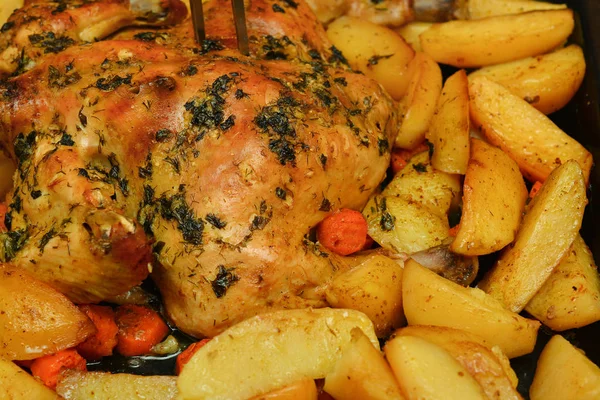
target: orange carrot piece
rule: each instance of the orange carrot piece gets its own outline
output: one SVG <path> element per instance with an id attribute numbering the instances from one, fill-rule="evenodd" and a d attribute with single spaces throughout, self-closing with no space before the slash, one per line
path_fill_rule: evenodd
<path id="1" fill-rule="evenodd" d="M 209 339 L 203 339 L 198 342 L 193 343 L 177 356 L 176 363 L 176 374 L 179 375 L 184 367 L 189 361 L 194 354 L 207 343 L 211 340 Z"/>
<path id="2" fill-rule="evenodd" d="M 348 255 L 363 249 L 367 240 L 367 222 L 361 213 L 357 211 L 349 209 L 341 209 L 325 218 L 318 226 L 316 231 L 318 241 L 326 248 L 339 255 Z"/>
<path id="3" fill-rule="evenodd" d="M 457 233 L 459 229 L 459 224 L 458 224 L 451 228 L 450 228 L 449 232 L 449 236 L 454 237 L 456 237 Z"/>
<path id="4" fill-rule="evenodd" d="M 113 349 L 117 344 L 117 338 L 118 328 L 115 319 L 115 314 L 111 307 L 94 305 L 80 305 L 79 309 L 85 313 L 92 321 L 97 329 L 96 334 L 92 336 L 77 346 L 77 350 L 82 356 L 88 360 L 97 360 L 105 356 L 112 355 Z"/>
<path id="5" fill-rule="evenodd" d="M 537 194 L 541 188 L 542 186 L 542 182 L 538 181 L 536 181 L 533 185 L 530 191 L 529 196 L 530 199 L 533 199 Z"/>
<path id="6" fill-rule="evenodd" d="M 6 203 L 0 203 L 0 233 L 8 231 L 5 225 L 5 215 L 7 214 L 8 210 Z"/>
<path id="7" fill-rule="evenodd" d="M 44 384 L 51 389 L 55 389 L 61 371 L 65 369 L 75 369 L 83 371 L 87 370 L 86 360 L 78 354 L 77 350 L 71 349 L 66 349 L 50 355 L 44 356 L 34 360 L 30 367 L 32 375 L 41 379 Z"/>
<path id="8" fill-rule="evenodd" d="M 169 328 L 157 312 L 147 307 L 129 304 L 118 307 L 116 313 L 116 322 L 119 329 L 117 336 L 118 340 L 117 347 L 118 352 L 125 356 L 135 356 L 150 353 L 152 347 L 162 341 L 169 332 Z"/>
<path id="9" fill-rule="evenodd" d="M 410 150 L 401 149 L 397 148 L 392 151 L 391 158 L 391 163 L 392 169 L 395 174 L 402 170 L 408 163 L 409 160 L 415 155 L 429 149 L 428 145 L 424 142 L 415 148 Z"/>

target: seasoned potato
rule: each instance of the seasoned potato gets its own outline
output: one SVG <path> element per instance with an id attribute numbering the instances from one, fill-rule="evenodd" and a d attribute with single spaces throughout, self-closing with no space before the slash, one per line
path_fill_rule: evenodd
<path id="1" fill-rule="evenodd" d="M 552 400 L 556 399 L 567 400 L 594 400 L 600 398 L 600 368 L 592 362 L 580 351 L 559 335 L 555 335 L 544 348 L 540 356 L 532 385 L 529 392 L 531 400 Z"/>
<path id="2" fill-rule="evenodd" d="M 507 63 L 482 68 L 469 74 L 469 79 L 483 76 L 509 89 L 512 93 L 526 101 L 544 114 L 549 114 L 560 109 L 568 103 L 577 91 L 581 84 L 585 73 L 586 65 L 584 56 L 580 47 L 576 45 L 570 45 L 550 53 L 534 57 L 530 57 Z"/>
<path id="3" fill-rule="evenodd" d="M 429 28 L 433 24 L 426 22 L 412 22 L 395 29 L 396 32 L 401 35 L 408 44 L 412 47 L 414 51 L 418 52 L 422 52 L 420 41 L 420 34 Z"/>
<path id="4" fill-rule="evenodd" d="M 321 23 L 325 24 L 343 15 L 347 12 L 348 6 L 348 2 L 345 0 L 306 0 L 307 3 L 315 14 L 317 18 Z"/>
<path id="5" fill-rule="evenodd" d="M 482 337 L 490 347 L 496 345 L 500 347 L 509 358 L 511 358 L 530 353 L 534 348 L 540 323 L 536 321 L 527 319 L 505 309 L 500 302 L 478 289 L 474 288 L 465 288 L 441 277 L 421 266 L 413 260 L 409 260 L 405 266 L 403 276 L 403 304 L 406 317 L 409 325 L 430 325 L 450 327 L 463 330 Z"/>
<path id="6" fill-rule="evenodd" d="M 502 254 L 494 266 L 484 277 L 478 286 L 503 304 L 508 309 L 514 312 L 520 312 L 542 286 L 555 268 L 568 251 L 579 232 L 586 203 L 586 188 L 581 169 L 575 161 L 569 161 L 554 170 L 531 203 L 524 217 L 513 245 Z"/>
<path id="7" fill-rule="evenodd" d="M 542 1 L 520 0 L 467 0 L 460 3 L 460 9 L 457 14 L 467 19 L 479 19 L 494 16 L 516 14 L 532 11 L 541 10 L 547 10 L 562 9 L 566 8 L 566 4 L 555 4 Z"/>
<path id="8" fill-rule="evenodd" d="M 460 254 L 469 255 L 480 255 L 489 254 L 501 249 L 512 242 L 518 229 L 522 214 L 528 194 L 523 178 L 516 163 L 501 150 L 477 139 L 471 139 L 471 154 L 463 188 L 463 209 L 459 227 L 455 239 L 450 246 L 450 250 Z"/>
<path id="9" fill-rule="evenodd" d="M 250 399 L 251 400 L 295 400 L 299 399 L 308 400 L 318 400 L 318 392 L 314 379 L 305 378 L 280 389 L 275 390 L 266 394 L 257 396 Z"/>
<path id="10" fill-rule="evenodd" d="M 548 118 L 524 100 L 513 94 L 506 88 L 483 77 L 478 77 L 471 80 L 469 89 L 471 98 L 470 110 L 473 123 L 478 126 L 485 135 L 489 142 L 499 147 L 518 163 L 524 176 L 531 181 L 544 181 L 555 168 L 569 160 L 576 160 L 582 168 L 586 183 L 593 162 L 592 155 L 584 147 L 561 130 Z"/>
<path id="11" fill-rule="evenodd" d="M 127 374 L 115 374 L 100 372 L 85 372 L 74 370 L 69 370 L 60 377 L 56 390 L 58 394 L 67 400 L 117 400 L 124 399 L 137 400 L 168 400 L 177 398 L 176 377 L 168 376 L 142 376 Z"/>
<path id="12" fill-rule="evenodd" d="M 23 0 L 3 0 L 0 3 L 0 24 L 4 24 L 8 18 L 12 13 L 16 9 L 22 7 L 24 2 Z"/>
<path id="13" fill-rule="evenodd" d="M 417 53 L 413 60 L 409 63 L 408 74 L 410 81 L 406 94 L 401 100 L 399 106 L 399 113 L 401 120 L 399 131 L 394 146 L 411 150 L 423 142 L 428 128 L 435 111 L 437 103 L 442 87 L 442 76 L 441 71 L 438 65 L 431 57 L 424 53 Z"/>
<path id="14" fill-rule="evenodd" d="M 567 255 L 561 261 L 541 288 L 528 303 L 525 310 L 553 330 L 558 331 L 582 327 L 600 320 L 600 278 L 592 255 L 582 238 L 578 235 Z"/>
<path id="15" fill-rule="evenodd" d="M 470 153 L 469 140 L 470 124 L 468 82 L 465 70 L 460 70 L 446 80 L 426 137 L 433 146 L 433 153 L 431 162 L 435 169 L 452 174 L 466 174 Z"/>
<path id="16" fill-rule="evenodd" d="M 0 357 L 16 360 L 29 360 L 59 351 L 77 345 L 95 332 L 95 327 L 88 317 L 64 296 L 46 284 L 39 281 L 30 276 L 23 271 L 6 266 L 0 265 L 0 333 Z"/>
<path id="17" fill-rule="evenodd" d="M 435 24 L 420 35 L 422 49 L 436 61 L 440 63 L 452 65 L 460 68 L 475 67 L 497 64 L 546 53 L 562 44 L 570 34 L 574 26 L 573 13 L 569 8 L 559 10 L 535 11 L 522 14 L 490 17 L 478 20 L 458 21 L 453 21 Z"/>
<path id="18" fill-rule="evenodd" d="M 403 391 L 409 399 L 486 399 L 485 393 L 477 382 L 461 364 L 442 348 L 422 338 L 411 336 L 397 336 L 387 342 L 384 348 L 387 359 Z"/>
<path id="19" fill-rule="evenodd" d="M 41 400 L 57 400 L 59 398 L 55 392 L 45 386 L 11 361 L 0 358 L 0 398 L 7 400 L 26 400 L 30 399 Z"/>
<path id="20" fill-rule="evenodd" d="M 388 92 L 394 98 L 398 100 L 405 94 L 409 84 L 408 65 L 414 56 L 414 52 L 401 36 L 390 29 L 373 23 L 366 20 L 352 17 L 342 17 L 329 24 L 327 31 L 327 36 L 334 46 L 340 49 L 352 67 L 364 73 L 379 82 Z"/>
<path id="21" fill-rule="evenodd" d="M 323 389 L 337 400 L 352 400 L 356 399 L 371 400 L 404 399 L 394 375 L 380 351 L 376 350 L 361 330 L 355 329 L 352 333 L 352 341 L 337 363 L 333 371 L 326 376 Z"/>
<path id="22" fill-rule="evenodd" d="M 394 328 L 401 326 L 405 322 L 402 306 L 402 294 L 401 281 L 403 268 L 393 260 L 380 254 L 373 254 L 357 266 L 350 270 L 343 273 L 335 278 L 327 289 L 326 294 L 327 301 L 332 307 L 354 309 L 365 313 L 371 320 L 375 327 L 375 331 L 378 337 L 384 337 Z"/>
<path id="23" fill-rule="evenodd" d="M 214 338 L 196 352 L 183 370 L 177 381 L 181 399 L 245 399 L 271 391 L 294 383 L 303 378 L 319 379 L 324 377 L 333 370 L 341 355 L 351 342 L 351 332 L 353 328 L 360 328 L 366 335 L 377 350 L 379 345 L 371 322 L 365 315 L 355 310 L 335 309 L 299 309 L 278 311 L 253 317 L 233 326 Z"/>

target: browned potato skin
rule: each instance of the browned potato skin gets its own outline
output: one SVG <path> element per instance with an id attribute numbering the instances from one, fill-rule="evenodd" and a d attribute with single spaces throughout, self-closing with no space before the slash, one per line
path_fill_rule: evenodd
<path id="1" fill-rule="evenodd" d="M 477 139 L 471 139 L 471 152 L 463 188 L 463 210 L 459 227 L 454 241 L 450 246 L 451 251 L 465 255 L 485 255 L 499 250 L 512 242 L 518 229 L 522 214 L 528 194 L 526 186 L 517 164 L 501 150 Z"/>
<path id="2" fill-rule="evenodd" d="M 579 328 L 600 320 L 600 278 L 592 254 L 582 238 L 578 235 L 568 253 L 561 261 L 541 288 L 529 302 L 525 310 L 554 331 L 562 331 L 570 329 Z"/>
<path id="3" fill-rule="evenodd" d="M 39 381 L 34 378 L 28 373 L 10 361 L 0 358 L 0 398 L 7 400 L 58 400 L 59 398 L 55 392 L 45 386 Z"/>
<path id="4" fill-rule="evenodd" d="M 522 98 L 544 114 L 549 114 L 560 109 L 566 105 L 576 93 L 584 78 L 586 66 L 584 55 L 580 47 L 574 44 L 540 56 L 527 58 L 507 63 L 482 68 L 469 74 L 469 79 L 484 76 L 493 81 L 500 84 L 508 89 L 514 94 Z"/>
<path id="5" fill-rule="evenodd" d="M 546 53 L 562 44 L 572 32 L 574 26 L 573 13 L 569 8 L 561 10 L 537 11 L 522 14 L 490 17 L 478 20 L 460 21 L 453 21 L 435 24 L 429 29 L 420 35 L 422 49 L 440 63 L 452 65 L 461 68 L 470 68 L 497 64 Z"/>
<path id="6" fill-rule="evenodd" d="M 470 113 L 473 124 L 483 132 L 489 142 L 499 147 L 518 163 L 524 176 L 532 182 L 539 181 L 543 182 L 554 169 L 569 160 L 576 160 L 582 168 L 586 183 L 593 161 L 592 155 L 580 144 L 555 125 L 552 121 L 521 98 L 513 94 L 506 88 L 484 77 L 471 78 L 469 89 L 471 98 L 470 107 Z"/>
<path id="7" fill-rule="evenodd" d="M 504 304 L 507 309 L 516 312 L 521 312 L 535 294 L 539 290 L 568 251 L 579 232 L 586 203 L 586 187 L 581 169 L 576 161 L 567 161 L 552 173 L 533 200 L 525 215 L 513 245 L 502 254 L 494 266 L 477 286 Z"/>
<path id="8" fill-rule="evenodd" d="M 21 270 L 4 265 L 0 265 L 0 328 L 0 356 L 12 360 L 28 360 L 36 358 L 75 346 L 84 340 L 96 331 L 95 327 L 85 314 L 81 311 L 63 295 L 46 284 L 35 279 Z"/>
<path id="9" fill-rule="evenodd" d="M 592 362 L 581 352 L 560 335 L 555 335 L 544 348 L 540 356 L 532 385 L 529 392 L 531 400 L 552 400 L 556 399 L 567 400 L 594 400 L 600 398 L 600 368 Z"/>

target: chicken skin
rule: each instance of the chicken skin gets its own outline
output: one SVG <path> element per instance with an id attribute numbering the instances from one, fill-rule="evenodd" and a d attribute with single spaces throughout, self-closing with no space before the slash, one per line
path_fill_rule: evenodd
<path id="1" fill-rule="evenodd" d="M 326 216 L 339 208 L 360 209 L 384 178 L 397 128 L 394 103 L 377 83 L 349 68 L 342 54 L 328 43 L 322 27 L 304 2 L 292 0 L 250 0 L 246 9 L 250 39 L 250 57 L 238 54 L 230 0 L 211 0 L 204 4 L 208 40 L 196 47 L 192 27 L 179 0 L 82 1 L 32 2 L 12 16 L 0 35 L 3 78 L 0 82 L 0 143 L 17 164 L 14 189 L 7 198 L 6 232 L 0 234 L 0 261 L 23 267 L 78 302 L 96 302 L 113 298 L 141 282 L 150 273 L 161 292 L 168 316 L 181 330 L 196 336 L 211 336 L 252 315 L 276 309 L 326 306 L 324 288 L 347 263 L 312 240 L 309 232 Z M 81 34 L 90 28 L 85 18 L 93 20 L 95 35 Z"/>

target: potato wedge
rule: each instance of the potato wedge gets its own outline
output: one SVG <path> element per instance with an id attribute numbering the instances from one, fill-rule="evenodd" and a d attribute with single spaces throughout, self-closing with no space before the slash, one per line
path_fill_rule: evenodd
<path id="1" fill-rule="evenodd" d="M 390 367 L 380 352 L 374 348 L 370 341 L 359 329 L 354 329 L 352 333 L 351 345 L 345 350 L 335 367 L 325 378 L 324 391 L 331 395 L 337 400 L 352 400 L 356 399 L 367 400 L 381 400 L 404 399 L 397 381 Z"/>
<path id="2" fill-rule="evenodd" d="M 458 231 L 454 240 L 449 247 L 451 251 L 465 255 L 480 255 L 489 254 L 503 248 L 513 241 L 519 226 L 528 194 L 526 186 L 517 164 L 501 150 L 477 139 L 471 139 L 471 154 L 463 188 L 463 210 Z"/>
<path id="3" fill-rule="evenodd" d="M 566 4 L 556 4 L 542 1 L 522 0 L 466 0 L 461 5 L 458 14 L 463 16 L 467 19 L 479 19 L 494 16 L 517 14 L 533 11 L 542 10 L 553 10 L 566 8 Z"/>
<path id="4" fill-rule="evenodd" d="M 58 400 L 59 398 L 55 392 L 47 387 L 28 373 L 10 361 L 0 358 L 0 398 L 7 400 L 25 400 L 29 399 L 42 400 Z"/>
<path id="5" fill-rule="evenodd" d="M 463 287 L 441 277 L 421 266 L 413 260 L 409 260 L 405 265 L 403 276 L 403 302 L 405 314 L 409 325 L 427 325 L 444 326 L 463 330 L 482 337 L 489 346 L 498 345 L 510 359 L 532 352 L 535 344 L 540 323 L 536 321 L 527 319 L 505 309 L 502 304 L 479 289 Z"/>
<path id="6" fill-rule="evenodd" d="M 35 279 L 23 271 L 7 266 L 0 265 L 0 328 L 0 357 L 15 360 L 29 360 L 77 345 L 97 330 L 90 319 L 63 295 L 44 283 Z"/>
<path id="7" fill-rule="evenodd" d="M 295 400 L 299 399 L 308 400 L 318 400 L 318 391 L 314 379 L 305 378 L 287 386 L 262 395 L 251 398 L 250 400 Z"/>
<path id="8" fill-rule="evenodd" d="M 245 399 L 283 387 L 304 378 L 318 379 L 323 378 L 334 368 L 341 355 L 351 342 L 351 332 L 353 328 L 360 328 L 366 335 L 377 350 L 379 346 L 371 321 L 365 315 L 355 310 L 335 309 L 300 309 L 278 311 L 253 317 L 233 326 L 211 340 L 194 355 L 180 374 L 177 383 L 180 393 L 181 399 Z"/>
<path id="9" fill-rule="evenodd" d="M 483 77 L 477 77 L 470 81 L 469 91 L 471 96 L 470 111 L 473 123 L 479 127 L 485 135 L 489 142 L 499 147 L 518 163 L 524 176 L 532 182 L 539 181 L 543 182 L 555 168 L 569 160 L 576 160 L 583 170 L 586 183 L 593 162 L 592 155 L 584 147 L 556 126 L 552 121 L 521 98 L 513 94 L 506 88 Z"/>
<path id="10" fill-rule="evenodd" d="M 577 236 L 580 228 L 586 203 L 586 187 L 581 169 L 576 161 L 568 161 L 553 171 L 534 199 L 524 217 L 513 246 L 504 252 L 493 267 L 477 286 L 502 303 L 508 309 L 514 312 L 520 312 L 542 286 L 557 265 L 566 254 Z"/>
<path id="11" fill-rule="evenodd" d="M 347 59 L 351 66 L 379 82 L 394 99 L 399 100 L 406 93 L 410 78 L 408 71 L 408 65 L 414 56 L 414 51 L 404 40 L 400 35 L 390 29 L 360 18 L 343 16 L 332 22 L 327 29 L 327 35 L 332 44 L 340 50 Z"/>
<path id="12" fill-rule="evenodd" d="M 402 325 L 405 321 L 402 305 L 402 290 L 401 283 L 403 268 L 393 260 L 380 254 L 373 254 L 357 266 L 337 276 L 331 283 L 326 291 L 326 299 L 332 307 L 339 308 L 355 309 L 364 313 L 370 318 L 375 327 L 375 331 L 378 337 L 385 337 L 393 329 Z"/>
<path id="13" fill-rule="evenodd" d="M 0 24 L 4 24 L 15 9 L 22 7 L 24 2 L 23 0 L 3 0 L 0 4 Z"/>
<path id="14" fill-rule="evenodd" d="M 562 331 L 582 327 L 600 320 L 600 278 L 592 254 L 582 238 L 578 235 L 568 253 L 561 261 L 541 288 L 528 303 L 525 310 L 554 331 Z"/>
<path id="15" fill-rule="evenodd" d="M 388 361 L 403 391 L 408 399 L 486 399 L 485 393 L 477 382 L 461 364 L 442 348 L 424 339 L 413 336 L 397 336 L 386 343 L 384 350 Z"/>
<path id="16" fill-rule="evenodd" d="M 169 400 L 177 398 L 176 377 L 168 376 L 143 376 L 127 374 L 114 374 L 102 372 L 85 372 L 74 370 L 67 370 L 60 378 L 56 389 L 58 394 L 66 400 L 118 400 L 122 399 L 141 400 Z"/>
<path id="17" fill-rule="evenodd" d="M 469 138 L 470 126 L 468 82 L 465 70 L 460 70 L 447 79 L 443 87 L 436 109 L 426 136 L 428 140 L 433 146 L 433 153 L 431 161 L 433 167 L 440 171 L 453 174 L 465 174 L 469 160 L 470 148 Z"/>
<path id="18" fill-rule="evenodd" d="M 573 31 L 574 23 L 572 10 L 568 9 L 559 10 L 535 11 L 522 14 L 491 17 L 477 20 L 459 21 L 453 21 L 435 24 L 420 35 L 422 50 L 438 62 L 461 68 L 477 67 L 502 63 L 545 53 L 561 45 Z"/>
<path id="19" fill-rule="evenodd" d="M 554 335 L 544 348 L 540 356 L 532 385 L 529 392 L 531 400 L 552 400 L 556 399 L 567 400 L 591 400 L 600 398 L 600 368 L 592 362 L 581 352 L 560 335 Z"/>
<path id="20" fill-rule="evenodd" d="M 440 67 L 431 57 L 424 53 L 417 53 L 410 63 L 408 69 L 408 75 L 410 79 L 410 83 L 407 89 L 406 94 L 401 100 L 399 106 L 399 113 L 401 120 L 400 128 L 394 146 L 407 149 L 412 149 L 419 145 L 425 139 L 425 135 L 435 111 L 436 105 L 442 89 L 442 76 Z"/>
<path id="21" fill-rule="evenodd" d="M 322 24 L 326 24 L 335 19 L 343 15 L 347 12 L 348 7 L 348 3 L 343 0 L 307 0 L 306 2 L 314 13 L 317 18 Z"/>
<path id="22" fill-rule="evenodd" d="M 544 114 L 549 114 L 560 109 L 570 101 L 582 83 L 586 68 L 585 58 L 580 47 L 573 44 L 550 53 L 534 57 L 530 57 L 507 63 L 482 68 L 469 74 L 469 80 L 483 76 L 505 87 L 517 96 L 523 99 Z"/>
<path id="23" fill-rule="evenodd" d="M 407 43 L 412 47 L 415 52 L 422 52 L 419 35 L 430 27 L 431 27 L 432 23 L 424 22 L 417 22 L 412 22 L 395 29 L 396 32 L 402 36 Z"/>

